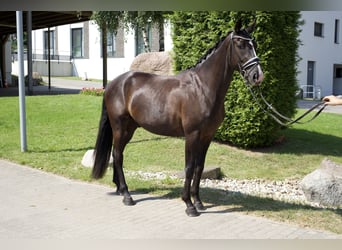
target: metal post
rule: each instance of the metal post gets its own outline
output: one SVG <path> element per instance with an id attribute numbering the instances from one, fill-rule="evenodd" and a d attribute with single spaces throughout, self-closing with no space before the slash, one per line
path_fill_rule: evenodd
<path id="1" fill-rule="evenodd" d="M 27 151 L 26 130 L 26 121 L 25 98 L 25 92 L 24 69 L 24 61 L 23 38 L 23 12 L 21 11 L 16 11 L 17 36 L 18 61 L 18 77 L 19 93 L 19 97 L 20 119 L 20 133 L 21 145 L 21 149 L 22 153 Z"/>
<path id="2" fill-rule="evenodd" d="M 105 88 L 107 84 L 107 28 L 105 23 L 102 28 L 102 50 L 103 68 L 103 87 Z"/>
<path id="3" fill-rule="evenodd" d="M 51 40 L 50 35 L 50 27 L 48 27 L 48 88 L 50 91 L 51 87 L 51 66 L 50 51 L 50 41 L 51 43 L 50 38 Z"/>

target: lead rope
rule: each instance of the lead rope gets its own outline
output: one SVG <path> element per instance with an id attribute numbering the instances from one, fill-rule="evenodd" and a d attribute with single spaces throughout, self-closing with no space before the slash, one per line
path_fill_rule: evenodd
<path id="1" fill-rule="evenodd" d="M 258 100 L 251 87 L 247 86 L 256 103 L 257 103 L 263 112 L 270 116 L 277 122 L 281 125 L 286 127 L 291 125 L 295 123 L 302 124 L 308 123 L 318 117 L 319 114 L 323 111 L 327 104 L 323 101 L 318 103 L 313 106 L 303 114 L 297 118 L 293 120 L 279 113 L 272 105 L 268 103 L 262 94 L 262 93 L 259 89 L 259 94 L 261 98 L 266 105 L 267 106 L 267 110 L 264 108 L 262 106 Z M 321 106 L 318 112 L 310 119 L 304 122 L 300 122 L 301 118 L 302 119 L 319 106 Z M 282 119 L 288 122 L 286 123 L 280 120 Z"/>

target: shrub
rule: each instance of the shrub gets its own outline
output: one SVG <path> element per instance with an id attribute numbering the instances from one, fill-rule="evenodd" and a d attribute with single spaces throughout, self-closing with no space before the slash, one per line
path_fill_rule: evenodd
<path id="1" fill-rule="evenodd" d="M 175 70 L 179 71 L 191 66 L 211 47 L 218 41 L 220 36 L 226 35 L 228 31 L 233 29 L 236 19 L 241 18 L 246 26 L 256 18 L 257 27 L 253 35 L 257 43 L 257 53 L 260 58 L 265 78 L 260 88 L 266 99 L 280 112 L 287 116 L 291 117 L 295 114 L 296 106 L 295 93 L 297 89 L 296 78 L 296 67 L 298 59 L 297 53 L 300 19 L 300 12 L 261 12 L 176 12 L 171 18 L 173 25 L 174 54 Z M 215 138 L 221 141 L 230 143 L 245 148 L 265 146 L 273 143 L 281 126 L 266 114 L 262 110 L 256 103 L 246 87 L 241 77 L 236 73 L 227 93 L 225 103 L 226 116 L 222 124 L 217 131 Z"/>
<path id="2" fill-rule="evenodd" d="M 82 88 L 82 91 L 81 89 L 80 94 L 86 95 L 97 96 L 103 96 L 105 89 L 103 88 L 97 88 L 91 87 L 93 88 Z"/>

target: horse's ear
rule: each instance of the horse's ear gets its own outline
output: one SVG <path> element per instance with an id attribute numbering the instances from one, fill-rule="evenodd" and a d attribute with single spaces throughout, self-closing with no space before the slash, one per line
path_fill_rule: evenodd
<path id="1" fill-rule="evenodd" d="M 242 24 L 242 20 L 239 18 L 236 23 L 235 26 L 234 31 L 237 32 L 241 30 Z"/>
<path id="2" fill-rule="evenodd" d="M 253 23 L 248 27 L 247 26 L 246 30 L 249 34 L 253 32 L 255 28 L 256 24 L 256 18 Z"/>

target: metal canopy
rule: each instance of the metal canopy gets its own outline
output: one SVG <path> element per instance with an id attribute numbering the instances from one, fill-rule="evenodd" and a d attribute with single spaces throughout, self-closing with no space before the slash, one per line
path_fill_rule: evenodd
<path id="1" fill-rule="evenodd" d="M 32 11 L 32 30 L 44 28 L 57 26 L 61 25 L 74 23 L 81 22 L 89 20 L 92 14 L 92 11 L 66 11 L 62 12 L 40 11 Z M 16 33 L 16 11 L 0 11 L 0 35 L 2 36 Z M 23 12 L 23 18 L 24 22 L 23 27 L 25 31 L 27 28 L 26 18 L 27 12 Z"/>

